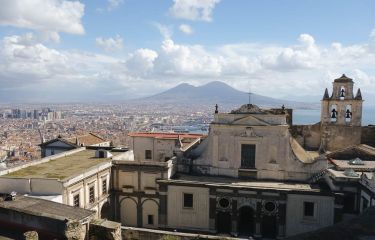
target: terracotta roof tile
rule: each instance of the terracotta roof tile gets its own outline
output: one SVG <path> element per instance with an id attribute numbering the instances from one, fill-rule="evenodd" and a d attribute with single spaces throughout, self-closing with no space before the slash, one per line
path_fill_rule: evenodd
<path id="1" fill-rule="evenodd" d="M 179 133 L 166 133 L 148 132 L 132 132 L 134 133 L 129 133 L 128 136 L 133 137 L 144 137 L 155 138 L 170 139 L 189 138 L 201 138 L 205 136 L 206 135 L 201 134 L 197 134 Z"/>

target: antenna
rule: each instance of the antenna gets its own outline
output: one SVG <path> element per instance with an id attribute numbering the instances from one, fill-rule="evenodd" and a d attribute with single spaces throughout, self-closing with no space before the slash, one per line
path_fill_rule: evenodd
<path id="1" fill-rule="evenodd" d="M 248 91 L 249 99 L 249 105 L 251 105 L 251 93 L 252 95 L 251 90 L 251 83 L 249 80 L 249 93 Z"/>

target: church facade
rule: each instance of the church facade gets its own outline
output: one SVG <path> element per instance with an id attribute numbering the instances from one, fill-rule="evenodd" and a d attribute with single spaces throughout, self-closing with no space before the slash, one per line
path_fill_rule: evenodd
<path id="1" fill-rule="evenodd" d="M 292 110 L 283 108 L 265 110 L 249 103 L 228 113 L 220 113 L 217 107 L 207 136 L 152 133 L 134 133 L 130 135 L 133 139 L 133 151 L 130 158 L 114 161 L 112 171 L 114 218 L 124 225 L 129 226 L 184 231 L 189 231 L 245 237 L 281 238 L 315 230 L 328 226 L 359 213 L 368 206 L 375 204 L 374 196 L 369 187 L 364 187 L 364 182 L 373 182 L 371 174 L 363 175 L 366 171 L 371 171 L 372 167 L 362 168 L 338 167 L 361 156 L 365 162 L 375 160 L 375 148 L 361 144 L 362 97 L 360 90 L 353 96 L 353 80 L 344 76 L 334 80 L 332 95 L 326 89 L 322 102 L 320 123 L 307 126 L 295 126 L 291 124 Z M 348 175 L 349 170 L 355 172 L 362 171 L 362 175 Z M 363 149 L 362 156 L 359 150 L 349 151 L 354 146 Z M 351 153 L 341 154 L 345 149 Z M 337 167 L 331 167 L 336 160 Z"/>

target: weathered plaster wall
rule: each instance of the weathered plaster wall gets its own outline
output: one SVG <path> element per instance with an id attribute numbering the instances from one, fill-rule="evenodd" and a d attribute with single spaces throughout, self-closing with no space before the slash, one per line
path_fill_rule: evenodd
<path id="1" fill-rule="evenodd" d="M 308 150 L 315 150 L 319 149 L 320 145 L 321 137 L 321 129 L 320 124 L 316 124 L 312 125 L 295 125 L 291 126 L 290 130 L 291 134 L 298 142 L 302 147 Z"/>
<path id="2" fill-rule="evenodd" d="M 334 208 L 334 197 L 325 197 L 321 196 L 305 195 L 289 194 L 287 198 L 286 234 L 288 236 L 315 230 L 324 227 L 329 226 L 333 224 Z M 314 213 L 314 217 L 308 218 L 304 217 L 304 201 L 309 202 L 313 202 L 315 205 Z"/>
<path id="3" fill-rule="evenodd" d="M 370 125 L 368 126 L 362 127 L 362 131 L 361 142 L 362 143 L 375 147 L 375 125 Z"/>
<path id="4" fill-rule="evenodd" d="M 168 227 L 175 228 L 196 229 L 205 230 L 209 230 L 209 189 L 207 188 L 192 187 L 172 186 L 168 186 L 168 204 L 167 208 L 168 218 Z M 184 208 L 183 203 L 183 193 L 188 193 L 193 194 L 193 208 Z"/>

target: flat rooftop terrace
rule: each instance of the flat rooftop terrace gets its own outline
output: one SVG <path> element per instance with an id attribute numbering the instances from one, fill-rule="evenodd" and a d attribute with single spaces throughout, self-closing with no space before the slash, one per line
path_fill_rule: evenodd
<path id="1" fill-rule="evenodd" d="M 66 219 L 80 221 L 95 214 L 95 212 L 93 211 L 77 207 L 74 207 L 42 199 L 23 196 L 17 195 L 15 200 L 11 201 L 0 201 L 0 209 L 7 209 L 35 216 L 41 216 L 45 217 L 64 221 Z"/>
<path id="2" fill-rule="evenodd" d="M 69 177 L 74 176 L 83 172 L 91 168 L 103 164 L 108 163 L 112 160 L 109 158 L 96 158 L 95 155 L 96 150 L 85 149 L 84 150 L 67 155 L 42 163 L 31 166 L 29 166 L 2 176 L 3 177 L 30 178 L 42 178 L 57 179 L 62 180 Z M 112 155 L 115 156 L 122 153 L 120 152 L 111 152 Z"/>

